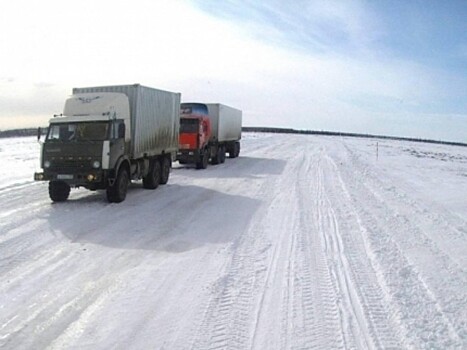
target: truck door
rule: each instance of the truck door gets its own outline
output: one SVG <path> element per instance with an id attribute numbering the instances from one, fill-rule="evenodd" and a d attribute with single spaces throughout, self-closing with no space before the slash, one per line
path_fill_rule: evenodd
<path id="1" fill-rule="evenodd" d="M 104 143 L 103 157 L 103 168 L 106 169 L 104 165 L 106 165 L 105 157 L 107 152 L 108 161 L 107 162 L 108 166 L 107 169 L 113 169 L 115 168 L 117 162 L 121 156 L 125 154 L 125 126 L 124 122 L 120 120 L 115 120 L 112 124 L 110 139 L 108 142 L 109 146 L 108 145 L 107 151 Z"/>
<path id="2" fill-rule="evenodd" d="M 205 118 L 203 118 L 201 123 L 200 124 L 200 147 L 204 147 L 208 142 L 210 137 L 210 123 L 209 119 Z"/>

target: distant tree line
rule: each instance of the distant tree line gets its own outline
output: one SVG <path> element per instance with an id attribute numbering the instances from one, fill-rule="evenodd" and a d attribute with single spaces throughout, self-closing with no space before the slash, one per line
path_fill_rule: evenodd
<path id="1" fill-rule="evenodd" d="M 14 137 L 31 136 L 37 136 L 38 129 L 36 128 L 26 128 L 22 129 L 17 129 L 1 131 L 0 129 L 0 138 Z M 43 128 L 43 130 L 47 130 L 47 128 Z"/>
<path id="2" fill-rule="evenodd" d="M 403 141 L 421 142 L 426 143 L 441 144 L 459 146 L 467 147 L 467 143 L 433 140 L 418 138 L 399 137 L 367 134 L 352 133 L 340 132 L 322 131 L 306 130 L 300 130 L 289 128 L 263 127 L 242 127 L 242 131 L 247 132 L 265 132 L 270 133 L 293 134 L 320 135 L 331 136 L 353 137 L 364 138 L 368 138 L 383 139 Z"/>
<path id="3" fill-rule="evenodd" d="M 389 136 L 366 134 L 353 133 L 307 130 L 300 130 L 289 128 L 265 127 L 242 127 L 242 131 L 247 132 L 261 132 L 270 133 L 293 134 L 321 135 L 330 136 L 356 137 L 363 138 L 372 138 L 393 140 L 406 141 L 440 144 L 459 146 L 467 147 L 467 143 L 442 141 L 417 138 L 412 138 Z M 25 128 L 23 129 L 19 129 L 0 131 L 0 138 L 30 136 L 37 136 L 37 128 Z M 45 127 L 41 129 L 43 134 L 46 132 L 47 128 Z"/>

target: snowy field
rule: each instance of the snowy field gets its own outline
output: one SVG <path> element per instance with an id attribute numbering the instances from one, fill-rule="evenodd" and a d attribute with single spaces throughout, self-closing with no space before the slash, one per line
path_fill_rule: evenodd
<path id="1" fill-rule="evenodd" d="M 174 165 L 169 183 L 153 191 L 142 189 L 141 183 L 131 184 L 126 201 L 120 204 L 107 204 L 104 193 L 72 189 L 69 202 L 52 204 L 48 196 L 47 184 L 32 181 L 34 170 L 38 170 L 39 148 L 35 138 L 0 139 L 0 349 L 399 349 L 467 349 L 467 147 L 380 140 L 376 158 L 376 140 L 304 135 L 282 135 L 245 133 L 240 157 L 202 171 Z"/>

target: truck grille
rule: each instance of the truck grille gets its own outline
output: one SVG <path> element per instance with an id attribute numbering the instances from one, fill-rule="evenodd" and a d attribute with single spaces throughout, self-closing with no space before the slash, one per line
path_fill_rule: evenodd
<path id="1" fill-rule="evenodd" d="M 51 160 L 51 167 L 49 168 L 58 169 L 88 169 L 92 168 L 92 160 L 67 159 L 55 159 Z"/>

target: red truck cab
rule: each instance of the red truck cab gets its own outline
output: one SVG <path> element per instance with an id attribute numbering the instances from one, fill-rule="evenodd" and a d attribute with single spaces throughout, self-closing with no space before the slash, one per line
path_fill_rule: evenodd
<path id="1" fill-rule="evenodd" d="M 211 131 L 211 127 L 209 117 L 204 116 L 189 115 L 191 116 L 183 116 L 180 120 L 179 148 L 179 149 L 184 150 L 194 150 L 202 148 L 206 146 L 209 141 Z"/>
<path id="2" fill-rule="evenodd" d="M 207 110 L 203 104 L 190 104 L 190 106 L 184 107 L 182 103 L 180 122 L 179 145 L 179 151 L 177 155 L 177 159 L 180 164 L 195 163 L 198 169 L 206 169 L 209 159 L 209 152 L 208 145 L 211 135 L 211 123 L 207 114 Z"/>

